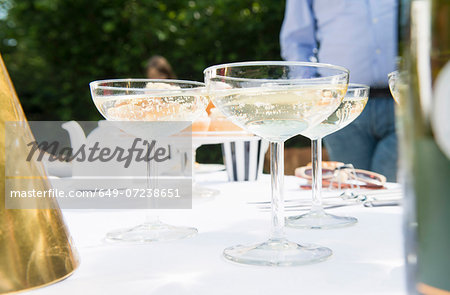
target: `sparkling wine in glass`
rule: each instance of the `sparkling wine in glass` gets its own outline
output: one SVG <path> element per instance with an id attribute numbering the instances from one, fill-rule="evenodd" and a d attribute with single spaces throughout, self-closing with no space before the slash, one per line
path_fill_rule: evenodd
<path id="1" fill-rule="evenodd" d="M 368 100 L 369 91 L 369 87 L 365 85 L 351 83 L 343 100 L 336 111 L 325 120 L 318 125 L 303 132 L 301 134 L 311 139 L 312 145 L 312 206 L 310 212 L 302 215 L 289 217 L 286 222 L 288 227 L 316 229 L 322 229 L 342 227 L 354 224 L 358 221 L 355 217 L 339 216 L 325 213 L 322 203 L 322 148 L 321 144 L 322 138 L 345 127 L 357 118 L 361 114 L 365 107 Z"/>
<path id="2" fill-rule="evenodd" d="M 162 139 L 178 133 L 190 125 L 199 116 L 204 112 L 208 102 L 203 83 L 191 81 L 172 80 L 136 79 L 117 79 L 90 82 L 92 99 L 100 112 L 107 120 L 116 122 L 121 129 L 130 134 L 145 139 Z M 192 236 L 197 233 L 197 228 L 174 226 L 161 222 L 158 217 L 147 213 L 146 222 L 131 228 L 115 230 L 106 234 L 107 240 L 134 242 L 149 242 L 175 240 Z M 155 165 L 147 160 L 147 189 L 155 188 L 158 180 Z M 134 122 L 131 124 L 125 124 L 130 121 Z M 156 204 L 151 200 L 151 205 Z"/>
<path id="3" fill-rule="evenodd" d="M 331 250 L 325 247 L 303 244 L 298 244 L 285 239 L 284 228 L 285 221 L 283 202 L 284 165 L 283 161 L 284 142 L 289 138 L 317 125 L 324 120 L 338 108 L 347 90 L 349 72 L 344 68 L 326 64 L 293 62 L 245 62 L 211 66 L 204 71 L 207 90 L 215 106 L 219 108 L 229 119 L 239 126 L 265 139 L 270 141 L 272 201 L 272 233 L 268 241 L 251 245 L 237 245 L 223 250 L 225 258 L 238 263 L 258 265 L 285 266 L 304 264 L 324 260 L 332 254 Z"/>

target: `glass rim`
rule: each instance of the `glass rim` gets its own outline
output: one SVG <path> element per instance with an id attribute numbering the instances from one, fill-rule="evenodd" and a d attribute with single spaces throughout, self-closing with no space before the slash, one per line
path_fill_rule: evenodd
<path id="1" fill-rule="evenodd" d="M 318 68 L 321 67 L 330 69 L 341 70 L 349 75 L 350 71 L 346 68 L 342 66 L 334 65 L 326 63 L 305 62 L 295 61 L 249 61 L 245 62 L 237 62 L 220 64 L 207 67 L 203 72 L 204 75 L 208 72 L 222 68 L 228 67 L 251 66 L 295 66 L 314 67 Z M 221 77 L 228 78 L 228 76 L 217 75 L 215 76 Z M 337 74 L 335 75 L 331 75 L 328 77 L 338 76 L 343 74 Z M 249 79 L 252 80 L 264 80 L 262 79 Z M 307 78 L 303 80 L 308 80 Z"/>
<path id="2" fill-rule="evenodd" d="M 364 84 L 354 83 L 349 83 L 348 86 L 348 90 L 354 90 L 365 89 L 369 90 L 370 88 L 370 86 Z"/>
<path id="3" fill-rule="evenodd" d="M 157 79 L 135 78 L 124 78 L 122 79 L 114 79 L 96 80 L 89 83 L 91 89 L 113 90 L 124 91 L 131 91 L 160 92 L 175 91 L 173 90 L 180 91 L 187 91 L 206 87 L 205 83 L 196 81 L 189 80 L 167 79 Z M 117 82 L 150 82 L 163 83 L 184 84 L 198 86 L 198 87 L 189 88 L 171 89 L 158 89 L 146 88 L 126 87 L 104 86 L 99 85 L 102 83 L 114 83 Z"/>
<path id="4" fill-rule="evenodd" d="M 370 91 L 370 86 L 364 84 L 354 83 L 349 83 L 348 85 L 346 94 L 344 98 L 345 100 L 345 97 L 350 97 L 353 95 L 351 94 L 360 93 L 367 94 L 367 96 L 369 95 Z"/>
<path id="5" fill-rule="evenodd" d="M 393 71 L 389 73 L 387 74 L 389 75 L 387 75 L 389 79 L 391 76 L 395 76 L 399 75 L 399 71 L 398 70 L 394 70 L 396 71 Z"/>

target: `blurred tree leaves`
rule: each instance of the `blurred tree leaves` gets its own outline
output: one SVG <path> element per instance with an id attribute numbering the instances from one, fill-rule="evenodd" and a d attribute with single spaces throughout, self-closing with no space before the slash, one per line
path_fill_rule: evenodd
<path id="1" fill-rule="evenodd" d="M 154 54 L 163 55 L 170 61 L 180 79 L 203 80 L 202 70 L 209 65 L 226 62 L 252 60 L 279 60 L 279 36 L 284 10 L 284 1 L 260 0 L 195 0 L 188 1 L 164 0 L 0 0 L 0 49 L 28 118 L 35 120 L 84 120 L 99 119 L 100 116 L 91 101 L 88 84 L 93 80 L 111 78 L 144 77 L 144 67 L 147 59 Z"/>

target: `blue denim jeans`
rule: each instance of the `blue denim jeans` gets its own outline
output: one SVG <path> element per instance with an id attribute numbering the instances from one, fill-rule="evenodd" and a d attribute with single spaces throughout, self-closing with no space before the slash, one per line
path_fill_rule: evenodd
<path id="1" fill-rule="evenodd" d="M 336 132 L 325 137 L 324 142 L 331 160 L 354 164 L 355 168 L 369 170 L 385 175 L 388 181 L 396 181 L 397 177 L 397 160 L 398 156 L 397 147 L 397 136 L 395 130 L 394 101 L 391 97 L 387 98 L 373 98 L 369 100 L 363 112 L 356 120 L 346 127 Z"/>

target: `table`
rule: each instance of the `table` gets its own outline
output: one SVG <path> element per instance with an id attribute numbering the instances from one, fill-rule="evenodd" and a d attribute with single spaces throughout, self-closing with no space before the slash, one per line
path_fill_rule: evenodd
<path id="1" fill-rule="evenodd" d="M 401 207 L 366 208 L 362 206 L 352 206 L 333 209 L 336 214 L 348 214 L 359 218 L 359 223 L 352 227 L 330 230 L 310 230 L 286 229 L 287 237 L 295 242 L 313 242 L 333 249 L 333 256 L 325 262 L 295 267 L 270 267 L 241 265 L 226 261 L 222 256 L 223 248 L 237 244 L 259 242 L 268 238 L 270 212 L 262 212 L 246 202 L 258 200 L 269 200 L 270 180 L 268 175 L 264 175 L 256 182 L 228 182 L 225 171 L 211 174 L 198 175 L 198 183 L 221 190 L 221 194 L 211 199 L 194 200 L 192 210 L 160 210 L 159 214 L 165 222 L 176 225 L 196 226 L 200 233 L 192 238 L 178 241 L 136 245 L 108 243 L 102 239 L 108 230 L 136 225 L 143 220 L 144 210 L 64 210 L 63 214 L 81 258 L 81 265 L 71 277 L 56 284 L 29 292 L 35 294 L 218 294 L 387 294 L 405 294 Z M 299 190 L 300 179 L 288 175 L 285 179 L 286 198 L 300 196 L 307 197 L 311 192 Z"/>

